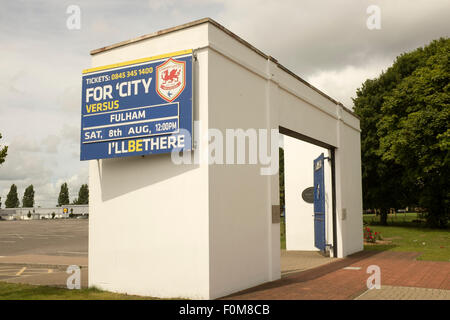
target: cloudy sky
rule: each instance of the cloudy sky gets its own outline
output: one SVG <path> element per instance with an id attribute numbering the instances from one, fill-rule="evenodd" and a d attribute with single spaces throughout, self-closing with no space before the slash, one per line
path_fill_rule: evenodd
<path id="1" fill-rule="evenodd" d="M 79 162 L 79 149 L 81 70 L 90 67 L 90 50 L 131 38 L 205 17 L 211 17 L 267 54 L 275 57 L 282 64 L 328 94 L 350 107 L 356 90 L 365 79 L 376 77 L 383 70 L 390 66 L 397 55 L 424 45 L 434 39 L 449 35 L 450 25 L 448 17 L 450 2 L 446 0 L 325 0 L 260 1 L 256 0 L 182 0 L 131 1 L 121 0 L 95 1 L 18 1 L 0 0 L 0 131 L 3 136 L 0 145 L 10 145 L 6 162 L 0 168 L 0 194 L 3 204 L 12 182 L 18 186 L 20 200 L 26 185 L 34 184 L 36 205 L 45 206 L 56 206 L 60 184 L 65 181 L 69 183 L 71 200 L 76 197 L 80 185 L 87 182 L 87 162 Z M 81 10 L 81 30 L 68 30 L 65 23 L 69 16 L 66 12 L 69 5 L 78 5 Z M 370 15 L 366 11 L 369 5 L 378 5 L 381 11 L 381 30 L 368 30 L 366 23 Z"/>

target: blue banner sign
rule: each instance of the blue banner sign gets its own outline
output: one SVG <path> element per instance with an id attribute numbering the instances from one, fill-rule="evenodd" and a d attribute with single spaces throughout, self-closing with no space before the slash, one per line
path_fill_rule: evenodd
<path id="1" fill-rule="evenodd" d="M 185 51 L 90 69 L 83 71 L 82 86 L 81 139 L 81 160 L 99 159 L 190 150 L 192 146 L 192 126 L 193 121 L 192 108 L 192 50 Z"/>

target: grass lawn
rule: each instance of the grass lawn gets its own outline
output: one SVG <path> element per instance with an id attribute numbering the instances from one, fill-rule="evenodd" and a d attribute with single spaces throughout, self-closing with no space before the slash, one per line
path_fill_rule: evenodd
<path id="1" fill-rule="evenodd" d="M 286 241 L 285 224 L 285 217 L 281 217 L 280 224 L 280 245 L 282 250 L 286 249 Z"/>
<path id="2" fill-rule="evenodd" d="M 423 220 L 417 213 L 399 213 L 388 215 L 388 226 L 383 226 L 379 225 L 379 218 L 374 215 L 363 215 L 364 222 L 375 232 L 380 232 L 383 239 L 391 241 L 391 244 L 375 245 L 365 245 L 364 250 L 385 250 L 418 252 L 422 253 L 417 260 L 444 261 L 450 261 L 450 229 L 433 229 L 425 227 L 423 222 L 413 222 L 413 220 Z M 283 217 L 280 224 L 280 241 L 281 249 L 286 249 L 285 222 Z"/>
<path id="3" fill-rule="evenodd" d="M 45 286 L 38 286 L 22 284 L 13 284 L 4 282 L 0 282 L 0 300 L 155 300 L 155 298 L 120 294 L 103 291 L 94 288 L 88 289 L 74 290 Z"/>
<path id="4" fill-rule="evenodd" d="M 417 260 L 445 261 L 450 261 L 450 229 L 433 229 L 425 227 L 423 222 L 413 222 L 413 220 L 420 220 L 420 216 L 415 213 L 411 213 L 403 214 L 392 215 L 388 215 L 388 226 L 383 226 L 379 225 L 379 218 L 374 215 L 364 215 L 363 220 L 374 232 L 380 232 L 383 239 L 391 241 L 391 244 L 369 245 L 365 245 L 364 250 L 378 250 L 409 251 L 422 253 Z"/>
<path id="5" fill-rule="evenodd" d="M 388 214 L 388 224 L 395 226 L 410 226 L 412 225 L 420 227 L 425 225 L 425 218 L 421 214 L 415 213 L 398 213 L 396 214 Z M 380 217 L 373 214 L 363 214 L 363 221 L 371 225 L 375 225 L 379 224 Z"/>

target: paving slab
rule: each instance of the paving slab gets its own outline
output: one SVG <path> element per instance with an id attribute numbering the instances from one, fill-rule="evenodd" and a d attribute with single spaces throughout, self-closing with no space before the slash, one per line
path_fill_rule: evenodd
<path id="1" fill-rule="evenodd" d="M 281 265 L 281 273 L 284 275 L 295 272 L 303 271 L 336 261 L 337 259 L 326 257 L 320 253 L 316 251 L 293 251 L 281 250 L 281 257 L 280 261 Z"/>
<path id="2" fill-rule="evenodd" d="M 358 300 L 450 300 L 450 290 L 437 289 L 425 288 L 409 287 L 389 286 L 381 286 L 381 289 L 376 289 L 368 290 L 355 299 Z"/>

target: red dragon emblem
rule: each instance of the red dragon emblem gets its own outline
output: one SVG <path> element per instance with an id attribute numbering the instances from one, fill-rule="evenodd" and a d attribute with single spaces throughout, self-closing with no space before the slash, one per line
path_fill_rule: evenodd
<path id="1" fill-rule="evenodd" d="M 181 94 L 184 89 L 185 85 L 185 68 L 186 64 L 184 61 L 180 61 L 170 58 L 162 64 L 157 67 L 156 74 L 156 90 L 159 96 L 165 100 L 171 102 L 177 98 Z"/>
<path id="2" fill-rule="evenodd" d="M 181 70 L 173 69 L 171 70 L 165 70 L 162 74 L 162 80 L 164 80 L 164 84 L 166 84 L 170 82 L 174 82 L 174 81 L 178 82 L 179 77 Z"/>

